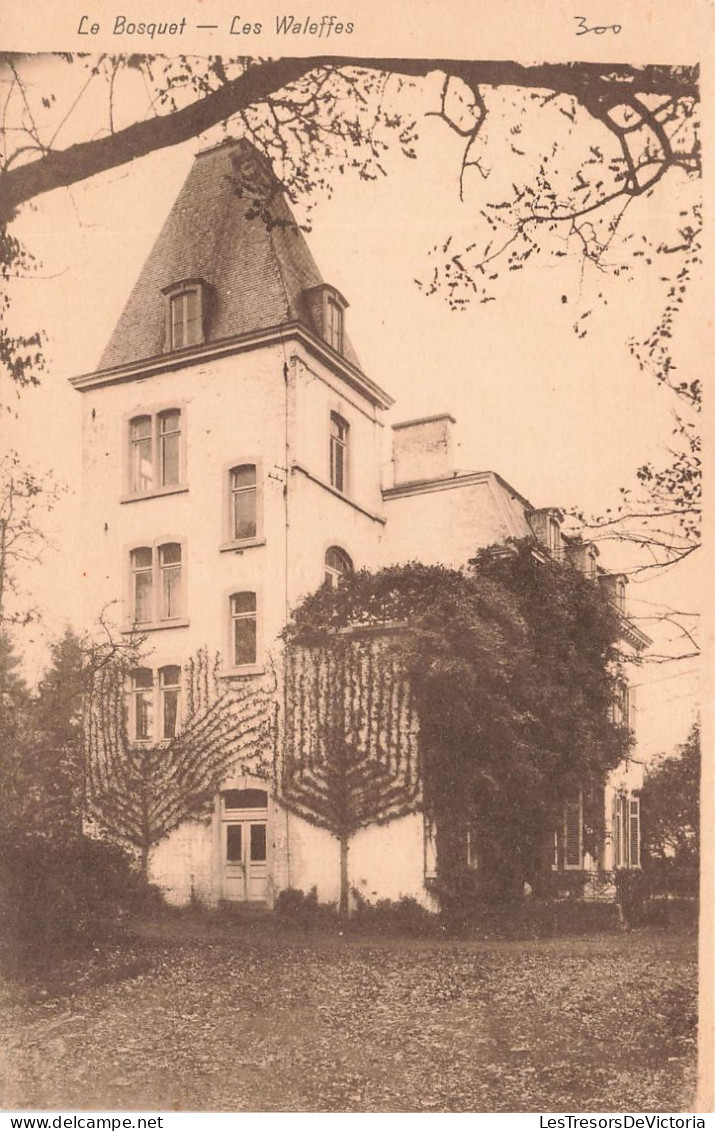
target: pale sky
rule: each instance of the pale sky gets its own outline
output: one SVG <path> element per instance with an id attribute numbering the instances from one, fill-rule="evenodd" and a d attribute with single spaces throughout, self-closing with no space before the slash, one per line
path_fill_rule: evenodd
<path id="1" fill-rule="evenodd" d="M 496 160 L 491 182 L 474 175 L 461 202 L 458 195 L 459 142 L 437 118 L 420 123 L 417 161 L 390 155 L 387 178 L 369 184 L 348 176 L 335 180 L 333 199 L 317 199 L 308 241 L 326 280 L 336 285 L 349 301 L 347 329 L 367 374 L 397 399 L 390 422 L 447 410 L 456 417 L 460 468 L 497 471 L 536 506 L 554 505 L 597 513 L 617 504 L 619 487 L 633 485 L 636 468 L 648 460 L 665 463 L 672 426 L 670 399 L 628 354 L 627 339 L 649 331 L 658 313 L 657 268 L 631 281 L 584 277 L 573 259 L 532 259 L 525 270 L 501 276 L 494 301 L 454 313 L 440 296 L 425 297 L 414 281 L 431 275 L 430 249 L 451 234 L 455 247 L 476 237 L 479 205 L 511 171 Z M 75 556 L 80 454 L 80 398 L 66 379 L 94 368 L 130 289 L 202 142 L 194 142 L 153 155 L 74 187 L 44 196 L 23 211 L 16 229 L 39 260 L 35 277 L 17 283 L 12 328 L 43 326 L 47 335 L 47 371 L 40 390 L 28 390 L 13 404 L 18 418 L 3 420 L 4 443 L 16 446 L 37 471 L 52 469 L 69 490 L 53 521 L 55 545 L 42 570 L 27 579 L 45 614 L 44 628 L 26 630 L 25 642 L 41 664 L 35 643 L 60 630 L 67 619 L 80 621 L 72 584 L 80 565 Z M 642 668 L 639 719 L 644 754 L 668 749 L 684 739 L 693 716 L 695 686 L 692 662 Z M 651 600 L 692 607 L 696 566 L 654 582 L 630 584 L 633 612 L 644 614 Z M 673 181 L 636 219 L 647 230 L 670 225 L 689 190 Z M 687 376 L 699 348 L 693 320 L 686 315 L 677 338 L 681 374 Z M 572 326 L 580 309 L 591 307 L 597 289 L 608 295 L 608 306 L 594 305 L 588 337 L 578 340 Z M 604 546 L 601 561 L 607 568 L 619 566 L 619 553 Z M 423 106 L 431 95 L 428 87 L 419 95 Z M 500 118 L 495 110 L 493 136 L 497 137 Z"/>

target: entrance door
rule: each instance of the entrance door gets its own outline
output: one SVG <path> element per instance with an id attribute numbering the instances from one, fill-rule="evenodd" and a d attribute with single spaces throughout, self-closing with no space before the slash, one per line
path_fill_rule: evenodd
<path id="1" fill-rule="evenodd" d="M 266 897 L 267 871 L 267 791 L 251 789 L 247 790 L 227 790 L 221 796 L 221 847 L 223 874 L 223 896 L 225 900 L 240 901 L 263 901 Z"/>

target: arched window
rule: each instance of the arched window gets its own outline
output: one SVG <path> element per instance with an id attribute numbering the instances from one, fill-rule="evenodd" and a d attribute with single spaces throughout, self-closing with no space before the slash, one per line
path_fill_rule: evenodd
<path id="1" fill-rule="evenodd" d="M 257 481 L 256 466 L 252 464 L 245 464 L 230 469 L 230 536 L 232 540 L 239 540 L 255 538 L 257 533 Z"/>
<path id="2" fill-rule="evenodd" d="M 348 463 L 348 449 L 349 425 L 339 414 L 332 412 L 330 418 L 331 429 L 330 434 L 330 484 L 337 490 L 344 493 L 347 489 Z"/>
<path id="3" fill-rule="evenodd" d="M 230 599 L 232 660 L 235 667 L 243 666 L 256 663 L 257 657 L 257 608 L 255 592 L 240 592 L 232 595 Z"/>
<path id="4" fill-rule="evenodd" d="M 337 546 L 332 546 L 326 551 L 325 558 L 325 575 L 324 580 L 334 587 L 338 586 L 340 579 L 352 573 L 354 568 L 352 561 L 348 554 Z"/>

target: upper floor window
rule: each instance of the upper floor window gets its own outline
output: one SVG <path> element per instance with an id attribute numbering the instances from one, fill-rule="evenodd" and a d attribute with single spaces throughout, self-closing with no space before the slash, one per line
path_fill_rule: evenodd
<path id="1" fill-rule="evenodd" d="M 131 466 L 131 491 L 136 492 L 150 491 L 153 486 L 154 480 L 153 453 L 153 429 L 151 416 L 140 416 L 130 422 Z"/>
<path id="2" fill-rule="evenodd" d="M 230 475 L 230 538 L 237 541 L 256 537 L 258 512 L 257 503 L 257 481 L 256 466 L 251 463 L 231 468 Z"/>
<path id="3" fill-rule="evenodd" d="M 172 541 L 155 547 L 149 546 L 135 548 L 131 553 L 132 595 L 132 619 L 135 624 L 146 624 L 154 622 L 175 620 L 183 615 L 182 556 L 182 545 Z"/>
<path id="4" fill-rule="evenodd" d="M 141 668 L 134 671 L 132 678 L 132 735 L 135 741 L 150 741 L 153 737 L 154 711 L 154 687 L 152 670 L 147 668 Z"/>
<path id="5" fill-rule="evenodd" d="M 181 668 L 176 665 L 168 665 L 159 670 L 160 714 L 162 737 L 166 739 L 175 737 L 178 732 L 180 717 L 181 675 Z"/>
<path id="6" fill-rule="evenodd" d="M 167 300 L 167 348 L 171 350 L 180 350 L 202 343 L 204 339 L 204 325 L 206 286 L 201 280 L 191 280 L 174 284 L 164 289 Z"/>
<path id="7" fill-rule="evenodd" d="M 153 580 L 153 549 L 149 547 L 141 547 L 132 551 L 131 556 L 133 599 L 132 603 L 134 623 L 145 623 L 153 620 L 153 593 L 154 589 Z"/>
<path id="8" fill-rule="evenodd" d="M 130 734 L 134 742 L 168 741 L 178 734 L 181 717 L 181 668 L 177 665 L 168 665 L 159 669 L 157 676 L 151 668 L 138 668 L 132 673 L 131 687 Z"/>
<path id="9" fill-rule="evenodd" d="M 631 717 L 630 694 L 628 685 L 624 682 L 619 682 L 614 694 L 610 710 L 611 720 L 617 725 L 627 727 L 631 727 Z"/>
<path id="10" fill-rule="evenodd" d="M 181 545 L 177 543 L 169 543 L 158 547 L 159 568 L 161 579 L 160 619 L 172 619 L 181 615 L 181 576 L 182 572 L 181 563 Z"/>
<path id="11" fill-rule="evenodd" d="M 244 592 L 233 593 L 230 598 L 231 632 L 231 649 L 233 666 L 239 667 L 257 663 L 257 611 L 256 592 Z"/>
<path id="12" fill-rule="evenodd" d="M 179 484 L 180 474 L 181 414 L 177 408 L 158 413 L 158 438 L 159 452 L 158 467 L 161 486 Z"/>
<path id="13" fill-rule="evenodd" d="M 344 493 L 347 489 L 348 447 L 349 435 L 349 425 L 341 416 L 334 412 L 330 416 L 331 429 L 330 434 L 330 484 L 337 490 Z"/>
<path id="14" fill-rule="evenodd" d="M 129 421 L 130 461 L 130 490 L 134 495 L 179 485 L 181 481 L 182 441 L 182 414 L 179 408 L 170 408 L 154 414 L 145 414 L 134 417 Z"/>
<path id="15" fill-rule="evenodd" d="M 324 580 L 332 586 L 337 587 L 341 578 L 347 576 L 353 572 L 353 564 L 351 559 L 347 553 L 338 547 L 332 546 L 326 551 L 325 558 L 325 573 Z"/>

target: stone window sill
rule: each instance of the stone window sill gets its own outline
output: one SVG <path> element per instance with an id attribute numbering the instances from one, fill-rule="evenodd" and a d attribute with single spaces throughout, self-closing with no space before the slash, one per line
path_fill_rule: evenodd
<path id="1" fill-rule="evenodd" d="M 256 663 L 239 666 L 241 667 L 226 667 L 221 669 L 218 673 L 218 678 L 225 679 L 238 678 L 243 676 L 252 675 L 260 675 L 265 673 L 266 667 L 264 663 Z"/>
<path id="2" fill-rule="evenodd" d="M 133 624 L 121 630 L 124 635 L 134 634 L 142 634 L 155 631 L 178 628 L 184 628 L 189 626 L 190 622 L 188 617 L 137 624 Z"/>
<path id="3" fill-rule="evenodd" d="M 239 540 L 233 540 L 222 543 L 219 547 L 219 551 L 223 553 L 232 552 L 241 552 L 246 549 L 257 547 L 265 546 L 266 542 L 266 538 L 259 538 L 254 538 Z"/>
<path id="4" fill-rule="evenodd" d="M 162 488 L 152 489 L 151 491 L 134 493 L 124 496 L 119 500 L 122 505 L 140 501 L 168 496 L 183 493 L 187 493 L 189 489 L 187 485 L 178 484 Z"/>

